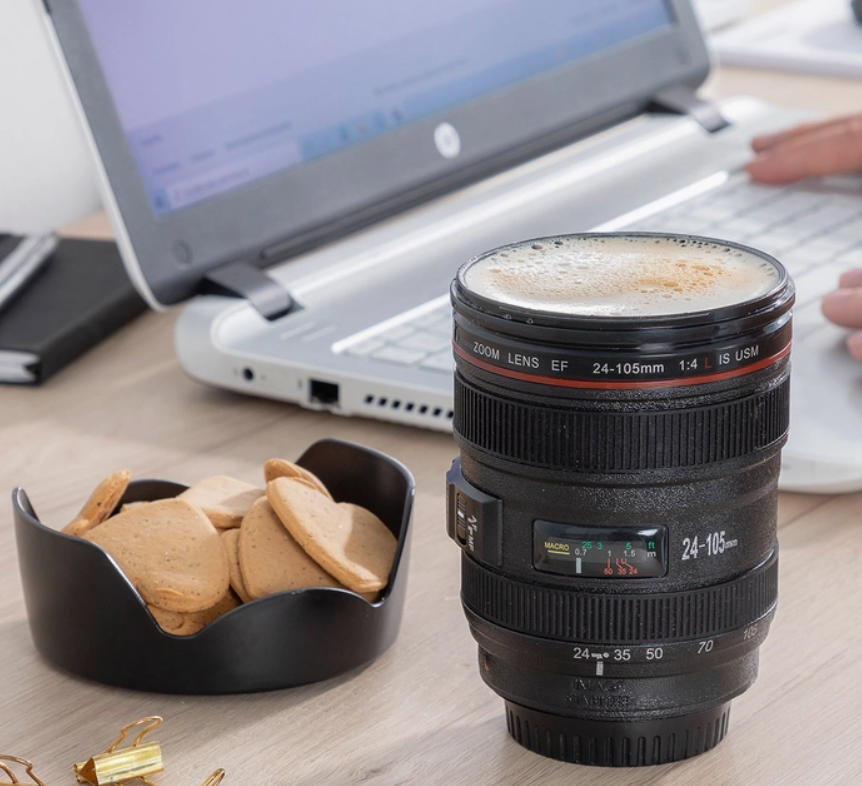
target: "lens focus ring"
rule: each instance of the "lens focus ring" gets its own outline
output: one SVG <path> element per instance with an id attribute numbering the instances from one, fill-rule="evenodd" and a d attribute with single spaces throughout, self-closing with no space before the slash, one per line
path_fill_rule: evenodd
<path id="1" fill-rule="evenodd" d="M 505 398 L 482 390 L 456 373 L 454 430 L 465 442 L 493 455 L 540 467 L 596 472 L 631 471 L 699 466 L 736 458 L 775 444 L 786 435 L 789 423 L 789 377 L 786 373 L 778 384 L 765 391 L 713 405 L 669 410 L 632 412 L 604 412 L 553 408 L 545 401 L 533 404 Z"/>
<path id="2" fill-rule="evenodd" d="M 585 643 L 656 643 L 710 637 L 742 628 L 770 611 L 777 602 L 778 560 L 776 549 L 769 559 L 756 568 L 734 579 L 720 584 L 682 592 L 641 595 L 626 595 L 569 590 L 532 584 L 491 571 L 467 556 L 462 558 L 462 599 L 465 606 L 494 624 L 529 635 Z"/>

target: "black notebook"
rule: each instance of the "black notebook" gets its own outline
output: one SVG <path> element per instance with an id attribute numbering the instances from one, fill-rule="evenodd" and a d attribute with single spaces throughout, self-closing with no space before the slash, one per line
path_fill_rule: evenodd
<path id="1" fill-rule="evenodd" d="M 0 383 L 40 384 L 143 311 L 147 306 L 134 289 L 123 266 L 115 242 L 100 240 L 62 239 L 48 261 L 36 276 L 0 314 Z"/>

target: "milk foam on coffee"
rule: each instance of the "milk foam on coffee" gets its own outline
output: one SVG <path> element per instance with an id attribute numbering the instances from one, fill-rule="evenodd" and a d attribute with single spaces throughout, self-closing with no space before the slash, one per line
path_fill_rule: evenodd
<path id="1" fill-rule="evenodd" d="M 766 294 L 778 283 L 778 270 L 765 259 L 740 249 L 697 239 L 680 237 L 591 236 L 552 238 L 502 249 L 474 263 L 465 271 L 464 282 L 470 291 L 500 303 L 539 311 L 577 315 L 608 316 L 643 316 L 666 315 L 709 310 L 747 301 Z"/>

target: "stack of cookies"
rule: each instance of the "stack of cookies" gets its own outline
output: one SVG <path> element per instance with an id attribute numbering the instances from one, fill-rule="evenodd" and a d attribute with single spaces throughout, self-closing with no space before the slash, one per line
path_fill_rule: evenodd
<path id="1" fill-rule="evenodd" d="M 238 605 L 281 591 L 315 587 L 331 587 L 352 590 L 372 602 L 387 584 L 398 541 L 382 521 L 367 509 L 347 502 L 335 502 L 323 483 L 306 469 L 284 459 L 270 459 L 264 466 L 264 488 L 227 476 L 212 476 L 190 487 L 175 498 L 126 504 L 114 515 L 132 476 L 127 469 L 112 474 L 99 484 L 76 517 L 63 532 L 92 541 L 110 554 L 142 597 L 158 625 L 173 635 L 191 635 Z"/>

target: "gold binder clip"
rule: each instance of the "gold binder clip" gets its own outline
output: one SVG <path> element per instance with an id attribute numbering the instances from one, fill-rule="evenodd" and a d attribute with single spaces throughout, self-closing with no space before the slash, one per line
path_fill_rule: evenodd
<path id="1" fill-rule="evenodd" d="M 211 774 L 202 786 L 219 786 L 225 776 L 225 769 L 219 768 Z"/>
<path id="2" fill-rule="evenodd" d="M 85 762 L 74 764 L 77 782 L 96 786 L 103 786 L 107 784 L 120 784 L 130 780 L 137 779 L 148 786 L 154 786 L 145 776 L 164 770 L 161 749 L 158 742 L 140 743 L 144 736 L 163 722 L 160 716 L 150 716 L 138 720 L 125 726 L 121 729 L 119 738 L 103 753 L 93 757 Z M 127 732 L 138 726 L 144 727 L 129 747 L 117 750 L 117 746 L 126 738 Z"/>
<path id="3" fill-rule="evenodd" d="M 11 768 L 3 762 L 13 762 L 22 765 L 25 769 L 26 774 L 36 786 L 46 786 L 34 773 L 32 762 L 22 758 L 6 754 L 0 754 L 0 773 L 5 773 L 9 778 L 9 780 L 0 780 L 0 786 L 16 786 L 23 783 L 15 775 Z M 203 786 L 210 786 L 208 783 Z"/>

